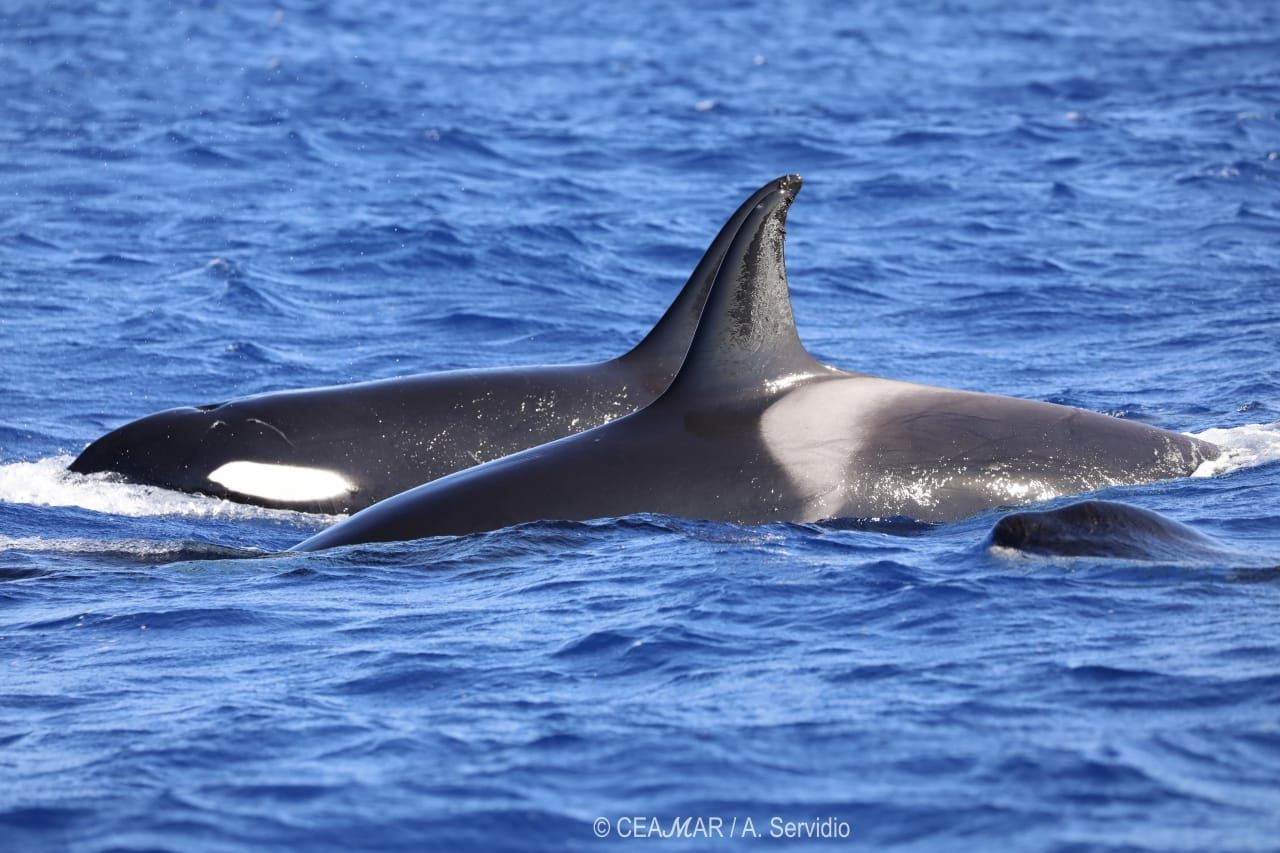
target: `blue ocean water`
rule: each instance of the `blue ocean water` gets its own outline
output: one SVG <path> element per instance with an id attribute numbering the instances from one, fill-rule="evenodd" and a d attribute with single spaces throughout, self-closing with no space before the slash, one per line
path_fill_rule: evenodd
<path id="1" fill-rule="evenodd" d="M 645 839 L 665 850 L 735 846 L 748 818 L 768 848 L 1276 850 L 1280 818 L 1280 470 L 1266 426 L 1280 417 L 1280 8 L 1261 2 L 531 3 L 251 2 L 7 2 L 0 5 L 0 808 L 0 849 L 592 849 L 690 817 L 738 838 Z M 847 524 L 750 528 L 658 517 L 531 525 L 478 536 L 270 557 L 332 521 L 66 475 L 69 458 L 103 431 L 153 410 L 259 392 L 459 367 L 583 361 L 620 354 L 660 315 L 725 217 L 759 183 L 791 170 L 807 178 L 790 218 L 788 260 L 800 333 L 815 355 L 851 370 L 1077 405 L 1184 431 L 1216 430 L 1254 455 L 1226 474 L 1106 492 L 1192 524 L 1239 549 L 1238 562 L 1173 565 L 1007 557 L 981 542 L 997 513 L 934 528 Z M 774 820 L 843 824 L 849 838 L 772 838 Z"/>

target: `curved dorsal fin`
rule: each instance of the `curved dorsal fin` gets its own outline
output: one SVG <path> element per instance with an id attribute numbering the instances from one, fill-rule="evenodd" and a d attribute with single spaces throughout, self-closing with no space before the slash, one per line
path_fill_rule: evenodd
<path id="1" fill-rule="evenodd" d="M 770 385 L 791 378 L 829 370 L 810 356 L 799 339 L 790 302 L 784 257 L 786 215 L 802 184 L 800 176 L 790 175 L 771 183 L 769 192 L 754 207 L 743 222 L 722 261 L 684 363 L 664 397 L 742 396 L 769 389 Z"/>
<path id="2" fill-rule="evenodd" d="M 791 180 L 793 176 L 783 176 L 767 183 L 752 194 L 726 222 L 712 242 L 675 300 L 650 332 L 631 350 L 619 360 L 647 360 L 657 365 L 668 364 L 672 376 L 683 362 L 700 319 L 709 293 L 721 263 L 743 223 L 760 202 L 771 194 L 779 191 L 784 182 Z"/>

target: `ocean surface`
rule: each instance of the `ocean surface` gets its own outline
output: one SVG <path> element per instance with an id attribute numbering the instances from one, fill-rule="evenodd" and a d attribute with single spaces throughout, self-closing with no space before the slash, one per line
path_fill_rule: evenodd
<path id="1" fill-rule="evenodd" d="M 6 0 L 0 17 L 0 850 L 591 849 L 636 843 L 656 849 L 1280 850 L 1280 269 L 1280 7 L 1266 1 L 644 3 L 154 2 Z M 983 545 L 997 512 L 942 526 L 852 522 L 751 528 L 655 516 L 530 525 L 483 535 L 274 557 L 333 521 L 65 474 L 68 461 L 102 432 L 154 410 L 259 392 L 454 368 L 586 361 L 621 354 L 659 317 L 724 219 L 755 186 L 788 171 L 807 178 L 790 218 L 788 260 L 800 333 L 815 355 L 850 370 L 1068 404 L 1221 440 L 1233 462 L 1210 475 L 1101 493 L 1167 514 L 1230 543 L 1238 560 L 1165 564 L 1010 556 Z"/>

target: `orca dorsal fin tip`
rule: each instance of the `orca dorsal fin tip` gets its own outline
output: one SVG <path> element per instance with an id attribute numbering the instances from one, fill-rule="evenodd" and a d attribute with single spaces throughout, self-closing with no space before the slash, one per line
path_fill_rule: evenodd
<path id="1" fill-rule="evenodd" d="M 683 362 L 703 312 L 708 296 L 721 264 L 743 224 L 759 204 L 771 195 L 793 185 L 797 192 L 801 179 L 796 175 L 783 175 L 761 186 L 744 201 L 720 229 L 676 298 L 658 322 L 642 340 L 619 360 L 643 361 L 652 365 L 670 364 L 671 376 Z"/>
<path id="2" fill-rule="evenodd" d="M 791 308 L 784 254 L 787 214 L 803 183 L 799 175 L 787 175 L 770 183 L 765 194 L 745 218 L 721 262 L 686 359 L 667 394 L 747 394 L 776 385 L 779 380 L 823 370 L 801 344 Z"/>

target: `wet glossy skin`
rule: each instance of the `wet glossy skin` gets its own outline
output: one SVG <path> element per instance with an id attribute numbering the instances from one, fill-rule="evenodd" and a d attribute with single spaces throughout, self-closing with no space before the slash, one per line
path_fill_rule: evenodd
<path id="1" fill-rule="evenodd" d="M 601 425 L 654 399 L 665 387 L 670 376 L 621 359 L 601 364 L 540 367 L 527 370 L 458 371 L 245 398 L 217 406 L 169 410 L 137 420 L 93 443 L 71 466 L 76 472 L 116 471 L 135 481 L 248 502 L 307 511 L 340 512 L 355 510 L 429 480 L 581 430 Z M 225 464 L 246 461 L 335 472 L 354 487 L 329 499 L 274 500 L 229 489 L 208 478 Z"/>
<path id="2" fill-rule="evenodd" d="M 326 512 L 351 512 L 438 477 L 606 423 L 649 404 L 665 390 L 683 361 L 717 269 L 745 217 L 779 184 L 774 180 L 757 191 L 728 219 L 671 307 L 647 337 L 625 356 L 604 363 L 448 372 L 349 385 L 258 395 L 215 405 L 168 410 L 133 421 L 93 442 L 69 467 L 77 473 L 114 472 L 132 481 L 274 507 Z M 290 488 L 284 481 L 301 472 L 303 484 Z M 310 487 L 317 475 L 325 482 Z"/>
<path id="3" fill-rule="evenodd" d="M 542 519 L 583 519 L 649 512 L 743 523 L 778 521 L 806 522 L 838 517 L 910 517 L 925 521 L 951 521 L 992 506 L 1022 503 L 1114 485 L 1185 476 L 1219 451 L 1212 445 L 1183 435 L 1055 404 L 916 385 L 844 372 L 817 362 L 804 350 L 794 328 L 782 255 L 786 212 L 800 185 L 796 178 L 764 200 L 743 225 L 723 263 L 683 368 L 666 393 L 646 409 L 607 425 L 465 471 L 396 496 L 317 535 L 296 547 L 306 550 L 360 542 L 462 534 Z"/>
<path id="4" fill-rule="evenodd" d="M 1113 501 L 1090 500 L 1075 503 L 1049 511 L 1013 513 L 999 520 L 994 526 L 988 538 L 988 545 L 1042 556 L 1093 557 L 1181 562 L 1193 559 L 1219 558 L 1229 553 L 1229 549 L 1222 543 L 1184 524 L 1143 508 Z"/>

